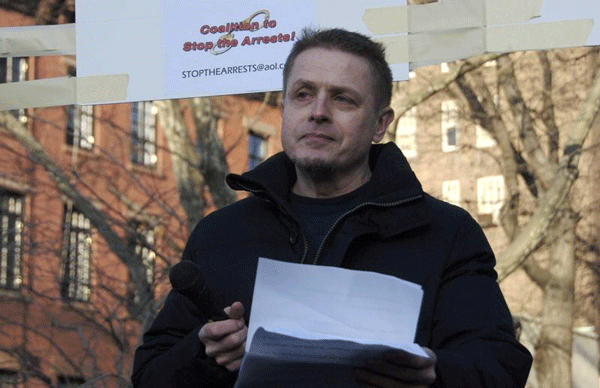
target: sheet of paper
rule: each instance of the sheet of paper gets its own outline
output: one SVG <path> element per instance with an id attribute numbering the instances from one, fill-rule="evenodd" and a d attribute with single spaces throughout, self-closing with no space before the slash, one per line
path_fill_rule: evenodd
<path id="1" fill-rule="evenodd" d="M 394 351 L 403 352 L 389 346 L 383 345 L 365 345 L 350 341 L 336 340 L 307 340 L 266 331 L 261 327 L 255 331 L 250 351 L 246 354 L 236 384 L 235 388 L 262 387 L 276 387 L 283 386 L 287 388 L 324 387 L 331 388 L 335 387 L 346 388 L 358 387 L 353 374 L 353 368 L 364 366 L 366 360 L 381 356 L 386 352 Z M 420 349 L 417 345 L 411 344 L 412 348 Z"/>
<path id="2" fill-rule="evenodd" d="M 248 337 L 251 338 L 257 328 L 262 327 L 267 330 L 309 339 L 345 339 L 367 344 L 386 344 L 396 347 L 413 343 L 421 305 L 422 291 L 420 286 L 391 276 L 372 272 L 350 270 L 341 268 L 289 263 L 260 258 L 257 271 L 249 327 Z"/>
<path id="3" fill-rule="evenodd" d="M 279 382 L 284 378 L 294 380 L 294 384 L 309 378 L 325 378 L 323 373 L 327 372 L 327 381 L 337 381 L 343 376 L 351 376 L 350 368 L 360 365 L 367 359 L 393 348 L 427 357 L 421 348 L 413 343 L 419 315 L 423 291 L 420 286 L 389 275 L 331 267 L 289 263 L 260 258 L 257 270 L 246 350 L 237 387 L 254 386 L 250 382 L 258 376 L 264 382 L 265 377 Z M 320 373 L 314 371 L 322 369 L 324 364 L 329 366 Z"/>

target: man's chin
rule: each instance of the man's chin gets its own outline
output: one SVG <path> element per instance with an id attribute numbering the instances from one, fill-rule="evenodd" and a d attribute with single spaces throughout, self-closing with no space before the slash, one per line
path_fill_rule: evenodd
<path id="1" fill-rule="evenodd" d="M 335 167 L 334 162 L 317 159 L 312 159 L 308 160 L 298 160 L 294 161 L 295 166 L 316 181 L 321 180 L 325 180 L 329 179 L 333 174 Z"/>

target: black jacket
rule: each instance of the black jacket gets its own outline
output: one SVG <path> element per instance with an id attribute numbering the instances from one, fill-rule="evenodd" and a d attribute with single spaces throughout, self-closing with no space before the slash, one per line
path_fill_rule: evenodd
<path id="1" fill-rule="evenodd" d="M 295 180 L 294 166 L 283 153 L 274 156 L 244 175 L 228 175 L 228 182 L 234 189 L 251 191 L 254 195 L 213 213 L 203 219 L 191 234 L 182 259 L 199 263 L 216 304 L 222 308 L 240 300 L 244 304 L 248 320 L 258 256 L 291 262 L 326 263 L 346 268 L 373 271 L 395 276 L 421 285 L 425 292 L 415 342 L 435 351 L 437 359 L 435 387 L 469 387 L 512 388 L 524 386 L 531 364 L 531 354 L 515 339 L 511 316 L 496 281 L 495 258 L 482 230 L 466 211 L 433 198 L 426 194 L 398 148 L 392 143 L 372 146 L 370 157 L 372 175 L 363 203 L 339 219 L 326 238 L 315 257 L 307 257 L 307 241 L 288 205 L 287 197 Z M 197 335 L 200 328 L 207 320 L 186 298 L 172 291 L 136 353 L 132 380 L 135 387 L 195 387 L 232 386 L 236 376 L 226 371 L 206 356 Z"/>

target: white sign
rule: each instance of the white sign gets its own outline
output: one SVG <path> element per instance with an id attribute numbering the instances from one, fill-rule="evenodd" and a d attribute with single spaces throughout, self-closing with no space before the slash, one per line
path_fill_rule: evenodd
<path id="1" fill-rule="evenodd" d="M 309 26 L 332 26 L 331 20 L 336 20 L 343 16 L 346 22 L 340 26 L 370 35 L 361 18 L 365 9 L 374 6 L 370 0 L 356 0 L 351 2 L 287 1 L 264 0 L 260 1 L 234 0 L 219 2 L 195 0 L 88 0 L 77 2 L 77 75 L 83 77 L 111 74 L 129 74 L 127 101 L 136 101 L 281 90 L 283 64 L 293 44 L 299 37 L 303 28 Z M 399 63 L 391 66 L 395 80 L 408 80 L 408 63 Z M 406 0 L 378 0 L 377 6 L 393 6 L 406 5 Z"/>

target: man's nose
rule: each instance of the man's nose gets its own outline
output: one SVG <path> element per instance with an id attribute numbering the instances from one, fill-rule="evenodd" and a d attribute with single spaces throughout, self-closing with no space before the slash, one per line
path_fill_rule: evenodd
<path id="1" fill-rule="evenodd" d="M 327 96 L 323 95 L 318 95 L 314 100 L 312 105 L 311 114 L 308 121 L 313 121 L 317 123 L 326 123 L 331 122 L 331 114 L 329 102 Z"/>

